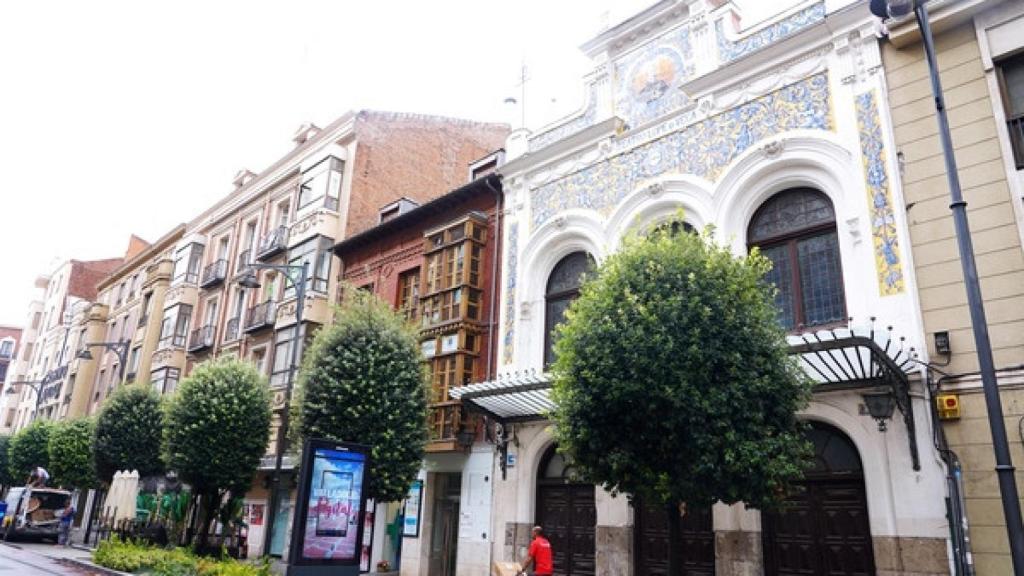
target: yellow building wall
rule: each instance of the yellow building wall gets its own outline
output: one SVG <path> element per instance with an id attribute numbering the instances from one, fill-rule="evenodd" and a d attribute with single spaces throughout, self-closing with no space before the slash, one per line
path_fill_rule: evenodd
<path id="1" fill-rule="evenodd" d="M 985 75 L 973 22 L 967 22 L 936 35 L 936 48 L 964 198 L 968 203 L 968 212 L 996 367 L 1004 368 L 1024 363 L 1024 257 L 993 113 L 993 101 Z M 949 330 L 953 354 L 945 371 L 954 374 L 975 372 L 978 364 L 951 211 L 950 198 L 928 72 L 922 45 L 918 41 L 899 49 L 886 42 L 882 50 L 896 144 L 904 159 L 903 188 L 925 331 L 929 347 L 933 346 L 932 333 Z M 962 419 L 944 424 L 949 443 L 962 461 L 971 546 L 978 575 L 993 576 L 1012 573 L 985 404 L 977 376 L 945 381 L 944 388 L 961 387 Z M 1005 418 L 1014 461 L 1019 467 L 1024 461 L 1019 425 L 1024 415 L 1024 394 L 1021 377 L 1003 374 L 1000 381 Z M 945 360 L 932 349 L 929 356 L 934 363 Z M 1018 485 L 1024 486 L 1024 474 L 1017 472 Z"/>

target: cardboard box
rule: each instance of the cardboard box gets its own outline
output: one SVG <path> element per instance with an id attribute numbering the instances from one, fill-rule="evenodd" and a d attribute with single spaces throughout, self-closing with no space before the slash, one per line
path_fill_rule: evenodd
<path id="1" fill-rule="evenodd" d="M 522 570 L 521 565 L 517 562 L 493 562 L 493 576 L 517 576 Z"/>

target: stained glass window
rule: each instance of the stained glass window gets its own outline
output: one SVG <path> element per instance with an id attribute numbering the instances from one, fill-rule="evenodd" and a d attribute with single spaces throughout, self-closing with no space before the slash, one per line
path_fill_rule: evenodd
<path id="1" fill-rule="evenodd" d="M 766 279 L 778 289 L 775 299 L 780 324 L 788 330 L 804 327 L 819 326 L 841 321 L 845 318 L 845 299 L 834 209 L 829 199 L 819 191 L 806 188 L 786 190 L 772 197 L 755 213 L 748 230 L 748 238 L 751 245 L 760 247 L 762 252 L 774 264 Z"/>
<path id="2" fill-rule="evenodd" d="M 578 295 L 584 273 L 593 267 L 593 260 L 586 252 L 575 252 L 564 257 L 554 268 L 548 278 L 546 294 L 544 355 L 545 366 L 549 366 L 554 360 L 552 335 L 555 327 L 564 319 L 565 313 L 569 305 Z"/>

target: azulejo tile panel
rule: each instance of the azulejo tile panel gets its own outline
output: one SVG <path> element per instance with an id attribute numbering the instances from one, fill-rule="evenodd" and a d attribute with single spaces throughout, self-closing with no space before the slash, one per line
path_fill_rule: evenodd
<path id="1" fill-rule="evenodd" d="M 818 2 L 803 9 L 780 21 L 770 25 L 763 29 L 735 41 L 729 39 L 726 34 L 723 19 L 717 20 L 715 29 L 720 61 L 724 64 L 732 61 L 763 48 L 814 24 L 824 20 L 826 12 L 824 2 Z"/>
<path id="2" fill-rule="evenodd" d="M 654 119 L 672 110 L 680 108 L 689 103 L 689 97 L 679 89 L 680 84 L 694 75 L 693 52 L 690 39 L 690 30 L 686 25 L 668 33 L 625 57 L 615 65 L 616 76 L 615 113 L 630 126 L 637 126 Z"/>
<path id="3" fill-rule="evenodd" d="M 535 151 L 568 137 L 594 125 L 596 117 L 596 100 L 595 87 L 592 83 L 587 90 L 587 106 L 582 114 L 564 123 L 530 138 L 528 145 L 530 152 Z"/>
<path id="4" fill-rule="evenodd" d="M 646 180 L 667 173 L 691 174 L 714 181 L 733 159 L 760 140 L 789 130 L 802 129 L 833 130 L 833 125 L 827 72 L 821 72 L 716 115 L 712 116 L 531 190 L 532 225 L 534 230 L 560 211 L 579 208 L 590 209 L 606 214 L 628 194 L 635 190 Z"/>
<path id="5" fill-rule="evenodd" d="M 871 226 L 879 288 L 882 296 L 898 294 L 904 291 L 904 280 L 892 199 L 887 172 L 885 148 L 881 130 L 876 93 L 874 89 L 857 96 L 855 101 L 863 166 L 868 195 Z"/>
<path id="6" fill-rule="evenodd" d="M 514 350 L 515 302 L 517 275 L 518 249 L 518 222 L 513 221 L 509 224 L 505 273 L 506 277 L 505 296 L 505 319 L 503 329 L 503 338 L 502 347 L 504 364 L 510 364 L 513 360 Z"/>

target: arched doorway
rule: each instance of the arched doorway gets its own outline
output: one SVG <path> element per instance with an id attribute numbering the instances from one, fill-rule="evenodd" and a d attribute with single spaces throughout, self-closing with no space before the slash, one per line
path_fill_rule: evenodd
<path id="1" fill-rule="evenodd" d="M 552 544 L 554 571 L 555 576 L 592 576 L 596 573 L 595 548 L 596 514 L 594 485 L 580 482 L 574 478 L 572 467 L 552 445 L 542 459 L 537 478 L 537 494 L 535 522 L 543 528 L 545 535 Z"/>
<path id="2" fill-rule="evenodd" d="M 806 473 L 799 492 L 791 497 L 781 511 L 763 514 L 762 518 L 765 571 L 766 576 L 785 576 L 801 574 L 840 574 L 849 576 L 874 575 L 875 571 L 862 464 L 857 449 L 847 436 L 832 426 L 813 422 L 807 432 L 808 439 L 813 443 L 815 452 L 814 467 Z"/>

